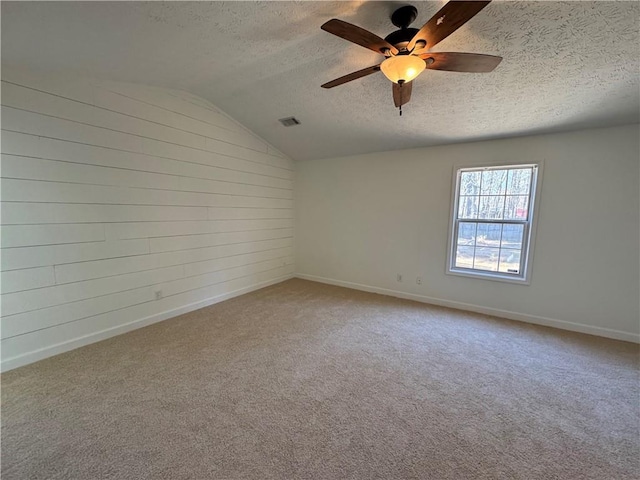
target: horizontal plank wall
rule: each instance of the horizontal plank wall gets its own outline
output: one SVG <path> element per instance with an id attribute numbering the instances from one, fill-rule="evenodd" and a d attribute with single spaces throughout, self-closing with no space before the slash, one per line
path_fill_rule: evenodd
<path id="1" fill-rule="evenodd" d="M 6 370 L 80 346 L 183 313 L 293 276 L 293 166 L 292 161 L 202 99 L 180 92 L 145 86 L 63 77 L 40 76 L 23 71 L 2 69 L 1 260 L 1 326 L 2 370 Z"/>

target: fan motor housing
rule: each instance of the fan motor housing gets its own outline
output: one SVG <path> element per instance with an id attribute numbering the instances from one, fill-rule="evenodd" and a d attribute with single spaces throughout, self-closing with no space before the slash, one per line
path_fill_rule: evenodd
<path id="1" fill-rule="evenodd" d="M 406 48 L 407 45 L 411 40 L 419 31 L 418 29 L 414 28 L 404 28 L 393 32 L 385 37 L 386 41 L 394 46 L 399 50 L 407 49 Z"/>

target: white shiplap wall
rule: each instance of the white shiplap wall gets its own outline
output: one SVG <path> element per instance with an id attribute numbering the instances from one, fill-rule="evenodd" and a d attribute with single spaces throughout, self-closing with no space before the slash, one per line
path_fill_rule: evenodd
<path id="1" fill-rule="evenodd" d="M 138 85 L 34 75 L 26 72 L 2 69 L 1 256 L 1 324 L 2 370 L 8 369 L 164 319 L 291 277 L 293 272 L 293 163 L 287 158 L 202 99 L 185 93 Z"/>

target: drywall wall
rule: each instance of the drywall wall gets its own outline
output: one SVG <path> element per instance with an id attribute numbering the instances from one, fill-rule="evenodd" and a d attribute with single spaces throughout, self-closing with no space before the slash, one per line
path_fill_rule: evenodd
<path id="1" fill-rule="evenodd" d="M 2 127 L 1 330 L 2 366 L 4 370 L 182 313 L 290 277 L 293 272 L 293 163 L 204 100 L 185 93 L 143 86 L 48 75 L 2 68 Z"/>
<path id="2" fill-rule="evenodd" d="M 296 166 L 296 273 L 302 277 L 522 320 L 632 341 L 639 341 L 639 229 L 639 131 L 637 125 L 623 127 L 372 154 L 351 157 L 298 162 Z M 544 161 L 531 285 L 520 285 L 445 274 L 453 166 L 508 163 L 515 160 L 525 162 Z M 396 282 L 396 273 L 404 274 L 403 283 Z M 416 276 L 423 276 L 423 285 L 416 285 Z"/>

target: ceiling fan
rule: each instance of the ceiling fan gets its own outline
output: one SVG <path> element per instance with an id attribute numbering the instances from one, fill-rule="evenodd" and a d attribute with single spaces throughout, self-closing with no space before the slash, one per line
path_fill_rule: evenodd
<path id="1" fill-rule="evenodd" d="M 392 23 L 399 29 L 388 35 L 383 39 L 365 29 L 338 19 L 328 20 L 321 29 L 383 55 L 387 58 L 379 64 L 346 75 L 322 85 L 323 88 L 331 88 L 380 71 L 393 83 L 393 101 L 402 116 L 402 106 L 410 100 L 413 80 L 425 69 L 478 73 L 491 72 L 502 61 L 501 57 L 481 54 L 450 52 L 429 52 L 428 50 L 450 35 L 482 10 L 491 1 L 458 1 L 454 0 L 449 2 L 419 29 L 408 27 L 416 19 L 417 9 L 412 6 L 403 6 L 394 11 L 391 17 Z"/>

